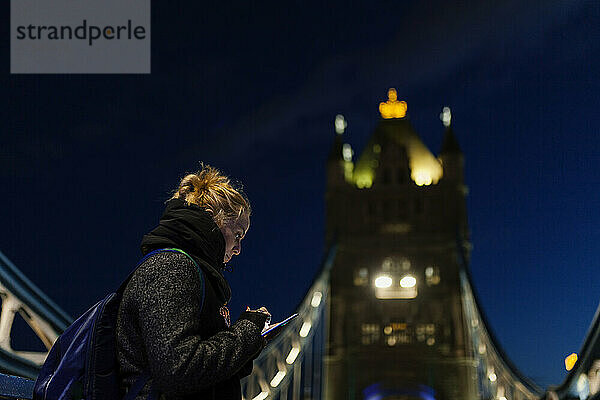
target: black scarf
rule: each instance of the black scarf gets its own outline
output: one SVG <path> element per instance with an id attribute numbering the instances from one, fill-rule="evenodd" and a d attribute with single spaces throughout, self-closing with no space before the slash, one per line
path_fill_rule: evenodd
<path id="1" fill-rule="evenodd" d="M 231 297 L 231 290 L 222 273 L 224 266 L 223 262 L 225 251 L 225 239 L 209 212 L 194 204 L 187 205 L 183 199 L 170 199 L 157 227 L 143 237 L 141 244 L 141 250 L 144 255 L 156 249 L 172 247 L 182 249 L 196 260 L 203 271 L 214 284 L 217 294 L 223 303 L 227 303 Z"/>

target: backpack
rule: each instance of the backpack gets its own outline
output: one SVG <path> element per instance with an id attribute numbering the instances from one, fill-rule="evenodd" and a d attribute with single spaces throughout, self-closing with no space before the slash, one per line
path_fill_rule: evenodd
<path id="1" fill-rule="evenodd" d="M 58 338 L 52 347 L 41 369 L 34 386 L 33 400 L 116 400 L 122 397 L 119 386 L 119 381 L 116 342 L 116 328 L 118 309 L 125 287 L 138 267 L 151 256 L 160 252 L 178 252 L 184 254 L 194 262 L 200 274 L 202 273 L 198 265 L 192 257 L 180 249 L 159 249 L 149 253 L 141 260 L 115 293 L 111 293 L 93 306 L 69 326 Z M 134 383 L 123 399 L 133 400 L 151 377 L 146 370 Z M 148 400 L 157 400 L 156 388 L 152 387 Z M 202 278 L 202 295 L 204 297 L 204 282 Z"/>

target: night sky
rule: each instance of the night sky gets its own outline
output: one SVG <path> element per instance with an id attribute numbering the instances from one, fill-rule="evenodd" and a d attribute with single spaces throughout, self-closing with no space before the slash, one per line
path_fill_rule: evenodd
<path id="1" fill-rule="evenodd" d="M 468 208 L 473 247 L 471 267 L 475 286 L 493 330 L 508 355 L 523 373 L 543 386 L 560 383 L 565 376 L 563 358 L 580 347 L 598 304 L 600 281 L 597 277 L 600 235 L 600 112 L 600 3 L 596 1 L 509 1 L 497 2 L 338 2 L 234 2 L 207 7 L 197 2 L 152 2 L 152 75 L 9 75 L 9 2 L 2 6 L 0 129 L 0 250 L 70 315 L 77 316 L 120 283 L 140 257 L 140 238 L 157 224 L 164 202 L 185 172 L 196 170 L 200 160 L 215 166 L 243 183 L 253 206 L 251 227 L 229 277 L 234 293 L 231 309 L 234 317 L 246 306 L 267 306 L 277 320 L 290 314 L 302 299 L 323 258 L 325 162 L 334 137 L 333 121 L 339 112 L 348 120 L 346 139 L 359 154 L 379 119 L 378 107 L 389 87 L 397 88 L 399 99 L 407 101 L 410 121 L 432 152 L 438 154 L 444 129 L 438 115 L 444 105 L 452 108 L 454 130 L 465 156 L 465 181 L 469 187 Z"/>

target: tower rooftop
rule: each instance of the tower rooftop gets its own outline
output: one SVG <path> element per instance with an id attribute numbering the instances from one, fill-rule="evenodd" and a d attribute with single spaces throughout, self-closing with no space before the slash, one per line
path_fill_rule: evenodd
<path id="1" fill-rule="evenodd" d="M 358 188 L 370 188 L 380 166 L 381 155 L 384 148 L 395 145 L 404 148 L 408 157 L 411 179 L 419 186 L 428 185 L 437 183 L 442 176 L 443 172 L 441 164 L 425 145 L 415 131 L 406 115 L 407 106 L 405 102 L 398 102 L 395 89 L 390 89 L 388 93 L 389 101 L 380 103 L 380 111 L 383 118 L 378 124 L 366 147 L 355 165 L 353 177 L 354 182 Z"/>

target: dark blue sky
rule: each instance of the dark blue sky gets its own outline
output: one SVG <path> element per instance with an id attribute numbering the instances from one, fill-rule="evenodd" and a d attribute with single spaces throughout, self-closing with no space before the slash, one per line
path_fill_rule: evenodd
<path id="1" fill-rule="evenodd" d="M 147 76 L 93 75 L 9 75 L 8 4 L 2 8 L 1 77 L 0 184 L 2 188 L 0 250 L 67 312 L 75 316 L 116 286 L 138 259 L 140 237 L 156 225 L 165 201 L 181 176 L 205 160 L 243 182 L 254 207 L 252 225 L 230 279 L 234 290 L 232 313 L 236 316 L 242 307 L 266 305 L 278 319 L 289 314 L 303 296 L 319 266 L 323 251 L 325 160 L 334 135 L 333 120 L 341 112 L 348 121 L 347 139 L 359 152 L 379 119 L 377 107 L 389 87 L 397 87 L 399 98 L 407 101 L 411 121 L 433 153 L 439 152 L 443 129 L 438 117 L 443 105 L 452 107 L 454 129 L 465 154 L 474 284 L 492 327 L 506 351 L 521 371 L 543 385 L 560 383 L 564 376 L 563 357 L 579 348 L 598 303 L 600 284 L 597 275 L 600 235 L 600 165 L 598 128 L 600 124 L 600 4 L 591 1 L 487 2 L 455 4 L 448 2 L 371 2 L 360 5 L 343 2 L 302 2 L 254 5 L 239 2 L 207 8 L 195 3 L 154 1 L 152 13 L 152 74 Z"/>

